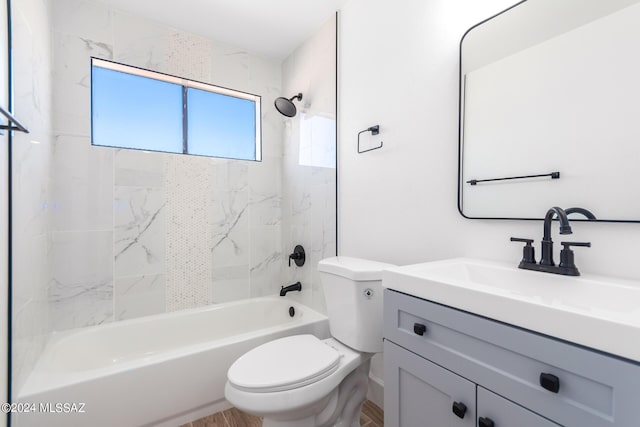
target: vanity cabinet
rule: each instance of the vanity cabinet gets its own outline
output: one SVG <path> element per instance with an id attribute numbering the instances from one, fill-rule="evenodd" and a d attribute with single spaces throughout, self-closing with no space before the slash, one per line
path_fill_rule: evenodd
<path id="1" fill-rule="evenodd" d="M 574 427 L 636 427 L 640 425 L 640 365 L 635 363 L 449 307 L 385 288 L 384 303 L 385 371 L 385 424 L 400 427 L 478 426 L 483 427 L 544 427 L 559 426 Z M 463 419 L 453 412 L 455 402 L 463 403 L 466 409 Z"/>
<path id="2" fill-rule="evenodd" d="M 558 424 L 552 422 L 490 391 L 478 386 L 477 389 L 478 426 L 483 427 L 558 427 Z"/>
<path id="3" fill-rule="evenodd" d="M 480 427 L 516 426 L 521 427 L 557 427 L 558 425 L 499 396 L 454 373 L 386 340 L 384 349 L 385 355 L 385 424 L 398 427 L 429 426 L 474 427 L 477 419 Z"/>
<path id="4" fill-rule="evenodd" d="M 385 425 L 401 427 L 420 426 L 438 426 L 473 427 L 475 423 L 476 384 L 463 378 L 386 340 L 384 348 L 385 359 Z M 453 404 L 458 405 L 458 416 L 453 413 Z"/>

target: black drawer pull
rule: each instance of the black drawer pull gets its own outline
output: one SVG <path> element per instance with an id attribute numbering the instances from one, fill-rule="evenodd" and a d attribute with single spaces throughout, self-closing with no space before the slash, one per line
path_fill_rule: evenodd
<path id="1" fill-rule="evenodd" d="M 452 408 L 453 413 L 460 418 L 463 419 L 466 413 L 467 409 L 466 405 L 464 403 L 458 402 L 454 402 Z"/>
<path id="2" fill-rule="evenodd" d="M 549 391 L 554 393 L 558 393 L 560 386 L 560 382 L 558 377 L 554 375 L 547 373 L 540 373 L 540 385 L 545 389 Z"/>
<path id="3" fill-rule="evenodd" d="M 425 325 L 423 324 L 418 323 L 414 323 L 414 333 L 418 335 L 423 336 L 427 329 Z"/>
<path id="4" fill-rule="evenodd" d="M 480 417 L 478 421 L 478 426 L 481 427 L 494 427 L 494 422 L 489 418 L 484 417 Z"/>

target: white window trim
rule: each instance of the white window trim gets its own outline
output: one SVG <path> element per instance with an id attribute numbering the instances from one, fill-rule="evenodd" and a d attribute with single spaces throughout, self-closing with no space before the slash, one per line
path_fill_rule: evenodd
<path id="1" fill-rule="evenodd" d="M 255 161 L 262 161 L 261 138 L 261 96 L 200 82 L 135 67 L 97 58 L 91 58 L 91 65 L 106 69 L 157 80 L 175 84 L 186 87 L 215 93 L 241 99 L 245 99 L 254 103 L 255 107 Z"/>

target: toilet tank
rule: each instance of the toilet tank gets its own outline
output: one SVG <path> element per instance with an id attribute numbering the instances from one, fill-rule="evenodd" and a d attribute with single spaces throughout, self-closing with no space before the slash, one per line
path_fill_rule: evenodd
<path id="1" fill-rule="evenodd" d="M 374 353 L 383 351 L 382 331 L 383 313 L 382 271 L 395 265 L 362 259 L 340 256 L 325 259 L 319 262 L 318 268 L 323 288 L 329 321 L 331 335 L 344 344 L 358 351 Z"/>

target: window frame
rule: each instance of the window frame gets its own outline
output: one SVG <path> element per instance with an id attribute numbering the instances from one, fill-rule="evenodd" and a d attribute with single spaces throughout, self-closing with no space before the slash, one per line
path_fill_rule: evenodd
<path id="1" fill-rule="evenodd" d="M 183 154 L 202 157 L 229 159 L 262 162 L 262 129 L 261 96 L 259 95 L 185 78 L 142 68 L 100 58 L 90 57 L 91 80 L 90 97 L 91 145 L 97 147 L 109 147 L 113 148 L 167 153 L 174 154 Z M 143 149 L 139 148 L 94 144 L 94 130 L 93 121 L 94 117 L 93 76 L 94 66 L 101 68 L 178 85 L 182 87 L 182 152 Z M 255 118 L 254 122 L 255 142 L 255 159 L 248 159 L 188 153 L 188 102 L 187 93 L 189 88 L 196 89 L 217 94 L 250 101 L 255 104 Z"/>

